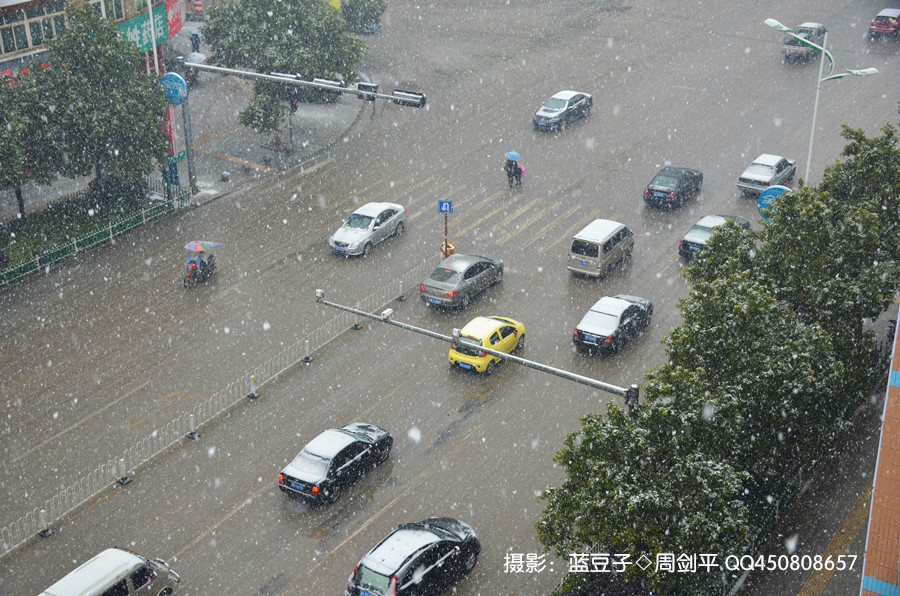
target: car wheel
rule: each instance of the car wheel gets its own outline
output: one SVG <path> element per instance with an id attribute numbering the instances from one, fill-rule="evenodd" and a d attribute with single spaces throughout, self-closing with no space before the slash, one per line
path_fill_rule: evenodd
<path id="1" fill-rule="evenodd" d="M 590 114 L 591 108 L 593 106 L 589 105 L 585 108 L 583 116 L 585 119 Z"/>
<path id="2" fill-rule="evenodd" d="M 363 253 L 362 253 L 364 257 L 368 257 L 371 252 L 372 248 L 372 244 L 370 243 L 366 243 L 363 250 Z"/>
<path id="3" fill-rule="evenodd" d="M 494 282 L 496 284 L 498 284 L 502 282 L 504 273 L 503 269 L 500 269 L 495 277 Z"/>
<path id="4" fill-rule="evenodd" d="M 183 282 L 183 287 L 185 290 L 189 289 L 192 284 L 191 282 L 191 278 L 187 277 L 184 277 Z"/>
<path id="5" fill-rule="evenodd" d="M 390 446 L 386 446 L 379 451 L 377 457 L 377 464 L 381 464 L 387 461 L 389 457 L 390 453 Z"/>
<path id="6" fill-rule="evenodd" d="M 166 588 L 160 592 L 158 596 L 170 596 L 174 593 L 172 589 L 173 588 Z"/>
<path id="7" fill-rule="evenodd" d="M 494 371 L 496 367 L 495 363 L 492 359 L 488 364 L 485 370 L 485 375 L 490 376 Z"/>
<path id="8" fill-rule="evenodd" d="M 525 335 L 526 334 L 522 333 L 518 340 L 517 344 L 515 349 L 518 351 L 524 349 L 525 345 Z"/>
<path id="9" fill-rule="evenodd" d="M 404 224 L 403 222 L 399 222 L 396 227 L 394 233 L 395 236 L 401 236 L 404 230 Z"/>
<path id="10" fill-rule="evenodd" d="M 473 550 L 467 553 L 461 563 L 461 569 L 463 574 L 469 574 L 475 566 L 477 562 L 478 557 L 478 553 Z"/>
<path id="11" fill-rule="evenodd" d="M 465 309 L 469 306 L 470 302 L 470 296 L 466 294 L 462 296 L 460 304 L 460 309 Z"/>
<path id="12" fill-rule="evenodd" d="M 335 484 L 331 487 L 328 498 L 329 502 L 334 502 L 338 500 L 344 491 L 344 487 L 340 484 Z"/>

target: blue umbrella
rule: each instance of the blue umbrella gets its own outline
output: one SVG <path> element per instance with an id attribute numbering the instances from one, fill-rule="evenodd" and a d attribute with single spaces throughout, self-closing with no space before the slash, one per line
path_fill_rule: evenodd
<path id="1" fill-rule="evenodd" d="M 510 151 L 505 153 L 505 157 L 508 159 L 515 161 L 519 161 L 523 158 L 521 156 L 518 152 L 512 151 Z"/>

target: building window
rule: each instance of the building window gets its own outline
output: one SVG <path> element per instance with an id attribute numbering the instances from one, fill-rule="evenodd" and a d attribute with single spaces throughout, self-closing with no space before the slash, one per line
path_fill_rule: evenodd
<path id="1" fill-rule="evenodd" d="M 58 0 L 44 5 L 16 10 L 0 15 L 0 55 L 10 54 L 42 46 L 47 42 L 60 36 L 65 29 L 65 1 Z M 123 0 L 96 0 L 91 2 L 101 17 L 119 21 L 124 19 Z"/>

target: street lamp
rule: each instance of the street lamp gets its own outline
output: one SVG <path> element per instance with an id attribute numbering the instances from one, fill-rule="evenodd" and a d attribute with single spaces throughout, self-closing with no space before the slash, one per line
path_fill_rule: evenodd
<path id="1" fill-rule="evenodd" d="M 822 53 L 829 60 L 830 68 L 828 76 L 823 77 L 824 61 L 820 61 L 820 69 L 817 82 L 811 133 L 804 182 L 808 184 L 811 162 L 819 96 L 821 82 L 843 78 L 847 76 L 864 76 L 877 74 L 878 70 L 874 68 L 858 69 L 847 69 L 842 73 L 834 74 L 834 58 L 824 47 L 827 41 L 827 32 L 826 32 L 821 46 L 799 36 L 790 28 L 785 26 L 777 20 L 769 18 L 764 21 L 765 25 L 782 32 L 796 39 L 800 44 L 814 49 Z"/>

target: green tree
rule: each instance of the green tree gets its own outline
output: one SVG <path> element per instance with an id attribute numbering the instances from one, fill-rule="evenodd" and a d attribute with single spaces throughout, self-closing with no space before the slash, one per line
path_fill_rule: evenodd
<path id="1" fill-rule="evenodd" d="M 725 555 L 737 553 L 747 542 L 747 511 L 740 499 L 744 475 L 735 471 L 726 463 L 683 449 L 678 432 L 654 433 L 647 429 L 662 427 L 678 428 L 678 422 L 659 408 L 641 408 L 636 420 L 615 406 L 609 406 L 606 418 L 598 414 L 583 416 L 581 430 L 570 435 L 555 459 L 566 470 L 566 480 L 562 485 L 549 487 L 539 498 L 546 501 L 546 507 L 536 527 L 537 537 L 545 548 L 564 558 L 597 545 L 606 553 L 628 553 L 632 563 L 644 554 L 655 562 L 657 553 L 714 553 L 721 564 Z M 721 591 L 723 579 L 719 572 L 677 573 L 656 573 L 652 565 L 647 573 L 631 564 L 625 574 L 633 581 L 643 581 L 648 587 L 673 593 L 707 595 Z"/>
<path id="2" fill-rule="evenodd" d="M 240 2 L 228 0 L 212 6 L 208 12 L 208 21 L 204 28 L 204 37 L 214 51 L 211 62 L 227 67 L 248 69 L 261 73 L 279 72 L 299 75 L 302 80 L 310 81 L 316 77 L 349 81 L 356 78 L 355 67 L 366 54 L 367 48 L 358 38 L 348 33 L 346 23 L 339 12 L 326 0 L 244 0 Z M 254 86 L 256 95 L 240 121 L 254 122 L 253 127 L 262 132 L 279 131 L 289 100 L 296 96 L 311 99 L 324 99 L 325 92 L 256 82 Z"/>
<path id="3" fill-rule="evenodd" d="M 101 184 L 106 177 L 113 183 L 127 185 L 147 175 L 152 169 L 154 159 L 165 164 L 167 140 L 162 128 L 167 109 L 165 97 L 158 78 L 139 74 L 143 64 L 140 52 L 132 43 L 122 40 L 112 22 L 99 18 L 92 5 L 68 5 L 66 12 L 67 26 L 64 34 L 48 43 L 53 63 L 49 68 L 35 67 L 25 80 L 31 87 L 32 97 L 49 111 L 46 128 L 53 138 L 61 158 L 53 164 L 56 171 L 66 177 L 86 176 L 93 171 L 96 183 Z"/>
<path id="4" fill-rule="evenodd" d="M 46 125 L 51 111 L 34 96 L 31 77 L 15 80 L 5 74 L 0 80 L 0 189 L 12 189 L 16 196 L 20 220 L 26 217 L 22 186 L 30 180 L 49 185 L 55 177 L 53 165 L 58 158 L 55 144 Z"/>
<path id="5" fill-rule="evenodd" d="M 341 2 L 342 14 L 346 22 L 349 31 L 362 34 L 371 32 L 380 25 L 380 20 L 386 9 L 387 5 L 385 0 L 347 0 Z"/>

